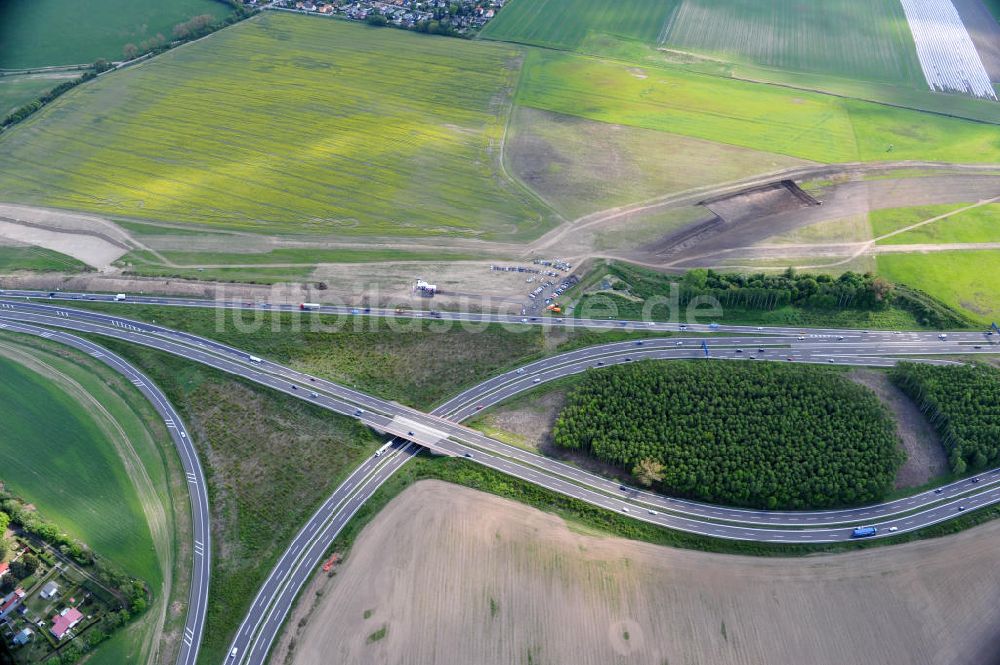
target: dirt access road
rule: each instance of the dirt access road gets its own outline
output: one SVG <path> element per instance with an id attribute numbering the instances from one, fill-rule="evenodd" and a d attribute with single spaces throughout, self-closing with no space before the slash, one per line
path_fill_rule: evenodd
<path id="1" fill-rule="evenodd" d="M 334 578 L 324 576 L 307 591 L 288 629 L 298 632 L 292 654 L 280 649 L 272 663 L 301 665 L 383 663 L 417 665 L 472 663 L 506 665 L 511 663 L 607 665 L 612 663 L 746 665 L 988 665 L 996 662 L 1000 640 L 1000 569 L 994 560 L 1000 520 L 945 538 L 846 554 L 790 559 L 740 557 L 673 549 L 570 531 L 560 518 L 514 502 L 437 481 L 421 481 L 390 503 L 360 535 L 345 565 Z M 304 629 L 297 625 L 313 605 Z"/>

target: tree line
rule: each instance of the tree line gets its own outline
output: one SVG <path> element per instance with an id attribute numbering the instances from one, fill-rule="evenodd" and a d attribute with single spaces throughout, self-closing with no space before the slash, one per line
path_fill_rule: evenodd
<path id="1" fill-rule="evenodd" d="M 589 372 L 570 396 L 554 427 L 554 440 L 557 446 L 586 451 L 633 474 L 637 481 L 668 493 L 710 502 L 770 509 L 821 508 L 877 501 L 892 487 L 895 474 L 904 459 L 890 415 L 872 392 L 850 381 L 839 372 L 824 368 L 763 363 L 679 362 L 640 362 Z"/>
<path id="2" fill-rule="evenodd" d="M 789 306 L 818 311 L 850 310 L 859 311 L 882 311 L 894 307 L 910 312 L 921 325 L 936 327 L 963 327 L 971 324 L 964 316 L 928 295 L 905 285 L 896 284 L 874 274 L 848 271 L 838 275 L 800 273 L 791 267 L 780 273 L 722 273 L 709 269 L 694 269 L 678 278 L 633 266 L 610 265 L 609 273 L 621 280 L 612 288 L 628 291 L 631 295 L 643 300 L 669 295 L 671 282 L 677 284 L 680 307 L 685 308 L 695 299 L 712 298 L 725 308 L 748 311 L 771 311 Z"/>
<path id="3" fill-rule="evenodd" d="M 947 452 L 952 471 L 959 474 L 1000 464 L 1000 372 L 986 365 L 934 366 L 921 363 L 899 363 L 890 372 L 891 379 L 899 387 L 918 405 L 938 432 Z"/>

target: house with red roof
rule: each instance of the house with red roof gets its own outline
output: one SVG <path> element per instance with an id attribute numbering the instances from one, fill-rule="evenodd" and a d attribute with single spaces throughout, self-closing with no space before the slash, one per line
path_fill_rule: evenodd
<path id="1" fill-rule="evenodd" d="M 20 604 L 26 594 L 23 588 L 18 588 L 0 600 L 0 619 L 3 619 L 16 609 Z"/>
<path id="2" fill-rule="evenodd" d="M 7 562 L 0 562 L 0 578 L 1 578 L 8 572 L 9 568 L 9 563 Z"/>
<path id="3" fill-rule="evenodd" d="M 52 618 L 52 623 L 50 631 L 60 641 L 67 633 L 71 629 L 81 622 L 84 617 L 82 613 L 75 608 L 66 608 Z"/>

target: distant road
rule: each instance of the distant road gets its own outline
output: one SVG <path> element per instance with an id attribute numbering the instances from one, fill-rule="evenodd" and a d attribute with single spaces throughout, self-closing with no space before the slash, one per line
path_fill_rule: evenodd
<path id="1" fill-rule="evenodd" d="M 852 526 L 872 523 L 880 527 L 878 538 L 889 536 L 889 526 L 905 533 L 956 517 L 960 505 L 970 510 L 1000 502 L 1000 472 L 982 473 L 982 482 L 958 481 L 940 489 L 873 506 L 829 511 L 763 511 L 731 508 L 675 499 L 629 487 L 542 456 L 509 446 L 456 423 L 474 413 L 544 382 L 599 367 L 645 359 L 687 359 L 705 357 L 705 344 L 711 357 L 736 361 L 751 357 L 767 360 L 890 366 L 903 356 L 922 362 L 949 363 L 924 356 L 999 353 L 1000 347 L 984 332 L 949 333 L 944 340 L 929 332 L 873 332 L 827 329 L 685 326 L 688 332 L 711 331 L 714 335 L 701 338 L 658 338 L 599 345 L 547 358 L 490 379 L 454 398 L 430 415 L 268 361 L 252 362 L 248 352 L 202 337 L 114 315 L 8 298 L 0 301 L 0 322 L 20 321 L 106 335 L 188 358 L 357 419 L 373 428 L 445 454 L 459 456 L 563 494 L 664 527 L 721 538 L 786 543 L 824 543 L 851 539 Z M 417 450 L 411 443 L 395 442 L 382 455 L 367 460 L 311 518 L 276 565 L 234 639 L 236 662 L 263 663 L 301 586 L 313 572 L 333 537 L 372 493 Z M 680 330 L 680 324 L 627 322 L 568 319 L 562 325 L 653 331 Z M 441 318 L 519 323 L 521 317 L 441 312 Z M 389 310 L 360 311 L 358 315 L 405 316 Z M 326 313 L 351 313 L 351 308 L 326 308 Z M 149 304 L 165 304 L 161 298 L 149 298 Z M 196 306 L 215 305 L 195 300 Z M 746 337 L 724 336 L 736 332 Z M 561 324 L 547 319 L 545 325 Z"/>
<path id="2" fill-rule="evenodd" d="M 182 639 L 176 661 L 176 665 L 195 665 L 204 629 L 210 577 L 211 555 L 210 512 L 204 475 L 196 452 L 179 415 L 161 390 L 139 370 L 117 355 L 97 344 L 68 333 L 16 322 L 0 323 L 0 329 L 42 337 L 77 349 L 97 359 L 129 380 L 148 400 L 163 420 L 180 457 L 189 489 L 192 514 L 193 555 L 192 574 L 187 615 Z"/>

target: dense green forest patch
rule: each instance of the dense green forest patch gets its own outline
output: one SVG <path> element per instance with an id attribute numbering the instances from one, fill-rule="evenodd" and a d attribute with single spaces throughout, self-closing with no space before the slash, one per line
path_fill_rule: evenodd
<path id="1" fill-rule="evenodd" d="M 953 472 L 961 474 L 969 470 L 977 470 L 1000 463 L 1000 371 L 984 365 L 938 366 L 910 363 L 899 363 L 891 372 L 891 379 L 917 403 L 938 430 L 949 455 L 949 463 Z"/>
<path id="2" fill-rule="evenodd" d="M 668 275 L 637 266 L 616 262 L 599 268 L 610 288 L 592 289 L 583 295 L 574 311 L 578 316 L 602 318 L 606 314 L 614 318 L 691 321 L 696 315 L 701 323 L 711 320 L 779 325 L 785 324 L 844 327 L 887 328 L 910 328 L 920 326 L 939 328 L 958 328 L 970 326 L 970 321 L 960 313 L 920 291 L 870 273 L 845 272 L 838 276 L 802 273 L 790 269 L 782 273 L 722 273 L 707 269 L 691 270 L 682 276 Z M 716 303 L 722 311 L 713 313 L 709 305 Z"/>
<path id="3" fill-rule="evenodd" d="M 819 508 L 876 501 L 886 494 L 903 459 L 891 417 L 872 392 L 847 380 L 840 371 L 817 367 L 700 361 L 663 363 L 645 362 L 590 372 L 570 396 L 553 429 L 555 445 L 588 451 L 601 460 L 632 470 L 638 481 L 680 495 L 711 502 L 766 508 Z"/>

